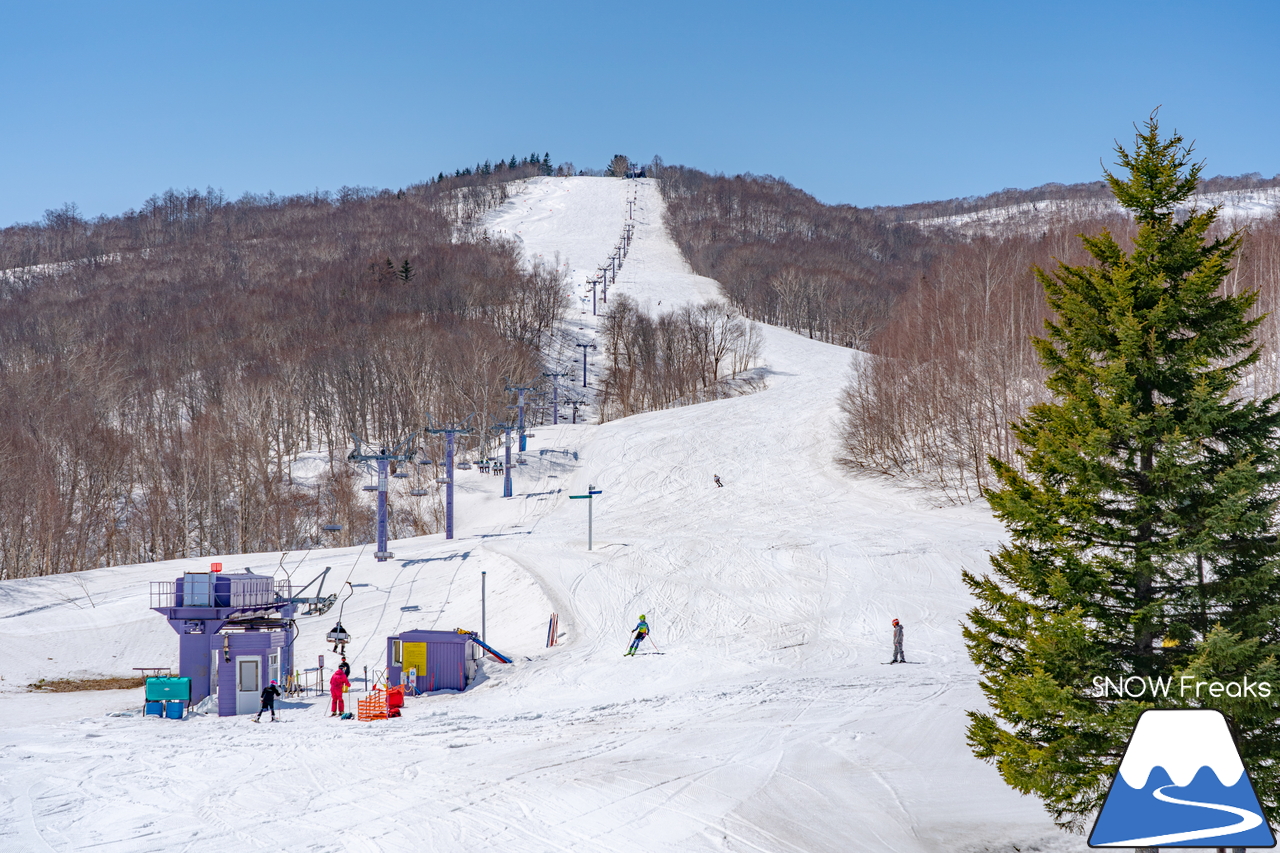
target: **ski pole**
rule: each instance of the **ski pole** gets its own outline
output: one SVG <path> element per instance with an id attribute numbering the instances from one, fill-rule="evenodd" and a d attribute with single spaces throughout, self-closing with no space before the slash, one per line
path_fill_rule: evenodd
<path id="1" fill-rule="evenodd" d="M 661 651 L 657 649 L 656 644 L 652 641 L 651 636 L 648 638 L 651 644 L 654 648 L 655 652 Z"/>

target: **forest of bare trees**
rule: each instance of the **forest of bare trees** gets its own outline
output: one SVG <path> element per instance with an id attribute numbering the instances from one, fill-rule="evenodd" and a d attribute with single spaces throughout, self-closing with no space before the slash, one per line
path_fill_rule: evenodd
<path id="1" fill-rule="evenodd" d="M 631 298 L 622 293 L 614 298 L 602 323 L 601 336 L 608 367 L 601 386 L 598 401 L 601 422 L 642 412 L 713 399 L 735 393 L 748 380 L 742 379 L 737 386 L 724 380 L 739 376 L 753 366 L 759 354 L 760 340 L 754 325 L 718 302 L 684 307 L 652 317 L 640 310 Z"/>
<path id="2" fill-rule="evenodd" d="M 667 208 L 669 230 L 696 273 L 718 280 L 732 306 L 747 318 L 788 328 L 815 339 L 863 349 L 891 316 L 891 307 L 913 281 L 934 238 L 914 227 L 888 224 L 871 212 L 849 206 L 827 206 L 778 178 L 747 175 L 728 177 L 655 162 L 648 172 L 658 177 Z"/>
<path id="3" fill-rule="evenodd" d="M 1078 235 L 1109 228 L 1124 245 L 1131 235 L 1131 223 L 1118 214 L 1109 220 L 1063 221 L 1044 233 L 981 237 L 959 242 L 936 256 L 916 286 L 899 301 L 893 317 L 873 342 L 869 358 L 846 390 L 843 401 L 845 462 L 854 468 L 920 481 L 956 500 L 975 500 L 992 481 L 987 457 L 996 456 L 1016 465 L 1015 440 L 1009 427 L 1032 404 L 1046 399 L 1043 372 L 1030 338 L 1043 335 L 1048 308 L 1030 267 L 1054 268 L 1059 261 L 1073 265 L 1086 261 Z M 1251 375 L 1248 392 L 1264 396 L 1280 390 L 1280 217 L 1250 223 L 1236 268 L 1224 286 L 1232 291 L 1252 287 L 1261 294 L 1256 311 L 1269 315 L 1256 337 L 1264 346 L 1263 358 Z"/>
<path id="4" fill-rule="evenodd" d="M 323 521 L 346 525 L 336 545 L 359 540 L 370 530 L 358 475 L 343 461 L 353 432 L 374 441 L 392 439 L 422 425 L 427 414 L 446 421 L 475 413 L 482 424 L 506 417 L 506 382 L 530 384 L 543 372 L 542 350 L 567 301 L 566 286 L 554 270 L 526 267 L 516 246 L 473 235 L 466 224 L 505 198 L 506 187 L 493 177 L 468 175 L 394 192 L 358 190 L 298 197 L 248 197 L 231 203 L 216 192 L 168 193 L 125 215 L 87 222 L 71 207 L 48 214 L 43 223 L 0 230 L 0 494 L 0 578 L 48 574 L 106 565 L 210 554 L 306 548 L 318 542 Z M 393 517 L 396 535 L 431 532 L 439 511 L 431 497 L 397 500 Z M 292 464 L 307 450 L 322 452 L 325 475 L 305 488 L 294 482 Z"/>

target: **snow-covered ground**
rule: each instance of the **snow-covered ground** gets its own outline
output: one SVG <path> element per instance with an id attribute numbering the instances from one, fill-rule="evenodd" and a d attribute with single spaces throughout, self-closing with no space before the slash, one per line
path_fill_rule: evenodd
<path id="1" fill-rule="evenodd" d="M 766 391 L 592 426 L 539 427 L 507 500 L 498 477 L 459 471 L 458 539 L 431 536 L 393 542 L 394 560 L 376 564 L 370 546 L 305 554 L 226 556 L 223 565 L 308 580 L 326 565 L 356 586 L 342 613 L 357 674 L 383 665 L 384 638 L 400 629 L 479 627 L 481 570 L 487 572 L 487 638 L 516 663 L 485 662 L 478 682 L 464 693 L 412 698 L 399 721 L 366 723 L 330 720 L 319 701 L 284 702 L 281 725 L 199 715 L 180 722 L 111 715 L 140 707 L 141 690 L 48 695 L 21 692 L 30 681 L 70 674 L 128 674 L 131 667 L 177 664 L 177 637 L 148 606 L 148 580 L 169 580 L 203 560 L 111 568 L 74 575 L 0 583 L 0 643 L 7 653 L 0 690 L 0 851 L 163 851 L 656 851 L 1078 851 L 1085 840 L 1058 833 L 1035 801 L 1012 792 L 964 746 L 965 710 L 983 705 L 959 632 L 970 602 L 959 577 L 962 567 L 980 568 L 1002 531 L 981 507 L 933 508 L 887 484 L 849 478 L 834 467 L 837 397 L 851 366 L 851 351 L 765 328 Z M 612 251 L 633 193 L 641 226 L 617 287 L 651 310 L 716 296 L 715 283 L 691 274 L 662 227 L 660 196 L 649 182 L 574 178 L 533 180 L 489 222 L 521 239 L 529 256 L 567 265 L 581 306 L 582 282 Z M 336 614 L 302 621 L 299 665 L 313 665 Z M 653 625 L 652 641 L 634 659 L 621 656 L 639 613 Z M 586 502 L 568 500 L 591 484 L 604 491 L 595 501 L 595 550 L 586 551 Z M 890 619 L 903 619 L 909 665 L 890 666 Z M 544 649 L 547 619 L 559 612 L 563 644 Z M 590 340 L 589 303 L 571 330 Z"/>
<path id="2" fill-rule="evenodd" d="M 1110 198 L 1103 200 L 1076 199 L 1064 200 L 1043 200 L 949 216 L 918 220 L 914 223 L 925 228 L 948 227 L 972 235 L 985 234 L 998 235 L 1039 230 L 1065 219 L 1075 220 L 1116 215 L 1125 212 L 1115 200 Z M 1242 227 L 1251 220 L 1272 217 L 1280 213 L 1280 187 L 1196 194 L 1181 210 L 1204 209 L 1220 205 L 1219 219 L 1232 227 Z"/>

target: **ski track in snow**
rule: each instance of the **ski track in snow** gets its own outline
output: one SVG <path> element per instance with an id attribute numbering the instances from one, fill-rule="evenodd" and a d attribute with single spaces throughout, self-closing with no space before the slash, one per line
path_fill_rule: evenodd
<path id="1" fill-rule="evenodd" d="M 592 426 L 539 426 L 515 478 L 515 497 L 501 499 L 501 479 L 472 470 L 458 475 L 457 540 L 431 536 L 393 542 L 394 560 L 376 564 L 369 549 L 337 549 L 284 558 L 297 584 L 328 566 L 357 585 L 341 617 L 352 634 L 353 681 L 384 664 L 385 636 L 405 628 L 479 628 L 481 570 L 488 572 L 488 639 L 516 659 L 509 667 L 488 660 L 467 692 L 410 699 L 400 721 L 364 723 L 329 720 L 321 699 L 282 702 L 282 724 L 254 724 L 247 718 L 194 717 L 179 723 L 106 714 L 140 706 L 141 690 L 49 695 L 20 692 L 27 682 L 67 674 L 128 674 L 132 666 L 176 665 L 177 637 L 148 606 L 148 582 L 207 567 L 204 558 L 0 583 L 0 638 L 9 656 L 0 686 L 0 850 L 65 851 L 445 851 L 875 851 L 1084 850 L 1084 838 L 1059 835 L 1036 801 L 1013 793 L 964 746 L 965 710 L 983 706 L 958 626 L 970 604 L 959 571 L 982 566 L 1002 531 L 981 507 L 934 509 L 887 483 L 848 478 L 834 467 L 839 391 L 857 354 L 765 326 L 766 391 Z M 565 266 L 581 312 L 584 280 L 609 255 L 623 225 L 628 194 L 637 194 L 637 235 L 616 287 L 651 312 L 718 296 L 715 283 L 693 275 L 662 227 L 662 201 L 652 180 L 534 178 L 488 220 L 490 231 L 518 237 L 529 257 Z M 298 667 L 314 666 L 337 610 L 301 622 Z M 639 613 L 648 614 L 656 654 L 621 657 Z M 893 616 L 904 620 L 907 656 L 923 666 L 886 668 Z M 585 506 L 567 499 L 591 483 L 604 490 L 595 503 L 595 550 L 587 553 Z M 226 569 L 275 573 L 279 553 L 222 557 Z M 568 331 L 587 341 L 595 332 L 588 312 L 569 317 Z M 563 645 L 545 650 L 547 618 L 558 610 Z"/>

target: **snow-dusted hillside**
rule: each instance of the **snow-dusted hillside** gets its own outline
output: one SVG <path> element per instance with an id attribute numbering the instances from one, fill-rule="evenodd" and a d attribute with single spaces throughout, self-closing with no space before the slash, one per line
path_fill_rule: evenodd
<path id="1" fill-rule="evenodd" d="M 320 701 L 284 703 L 283 724 L 258 726 L 246 718 L 196 717 L 180 723 L 109 714 L 139 707 L 142 691 L 41 695 L 18 690 L 32 680 L 68 674 L 127 674 L 131 667 L 176 664 L 178 642 L 162 618 L 148 610 L 147 585 L 206 561 L 143 565 L 0 584 L 0 641 L 8 653 L 0 687 L 0 850 L 140 852 L 145 851 L 636 851 L 875 851 L 1084 850 L 1084 839 L 1059 835 L 1036 801 L 1014 794 L 964 746 L 965 710 L 982 704 L 958 625 L 970 603 L 959 577 L 962 567 L 980 568 L 1002 531 L 980 507 L 934 509 L 885 484 L 851 479 L 835 469 L 837 398 L 855 354 L 769 327 L 765 332 L 766 391 L 592 426 L 539 427 L 510 499 L 502 499 L 500 478 L 460 471 L 457 540 L 426 536 L 392 543 L 395 560 L 377 565 L 371 547 L 285 555 L 282 566 L 304 582 L 326 565 L 356 586 L 343 615 L 356 667 L 381 667 L 385 637 L 398 629 L 479 627 L 481 570 L 488 572 L 488 636 L 493 645 L 518 657 L 512 666 L 486 662 L 478 682 L 464 693 L 411 699 L 398 722 L 357 723 L 326 718 Z M 715 283 L 691 274 L 662 226 L 660 197 L 651 183 L 598 178 L 533 179 L 487 225 L 521 239 L 530 257 L 568 266 L 580 312 L 569 330 L 587 342 L 595 329 L 580 285 L 611 252 L 633 192 L 641 226 L 617 287 L 651 310 L 716 295 Z M 313 663 L 335 615 L 304 620 L 298 660 Z M 629 630 L 642 612 L 654 628 L 646 654 L 624 659 Z M 281 554 L 223 557 L 226 568 L 276 572 Z M 890 619 L 903 619 L 909 665 L 890 666 Z M 596 485 L 595 551 L 587 552 L 585 502 L 567 499 Z M 562 646 L 543 648 L 551 611 L 561 614 Z"/>
<path id="2" fill-rule="evenodd" d="M 971 235 L 986 234 L 996 235 L 1021 231 L 1037 231 L 1057 222 L 1118 215 L 1125 211 L 1112 199 L 1102 200 L 1046 200 L 935 218 L 916 220 L 915 224 L 925 228 L 952 228 Z M 1220 219 L 1229 225 L 1240 226 L 1253 219 L 1270 218 L 1280 212 L 1280 187 L 1197 194 L 1183 209 L 1195 207 L 1202 210 L 1215 205 L 1221 206 Z"/>

